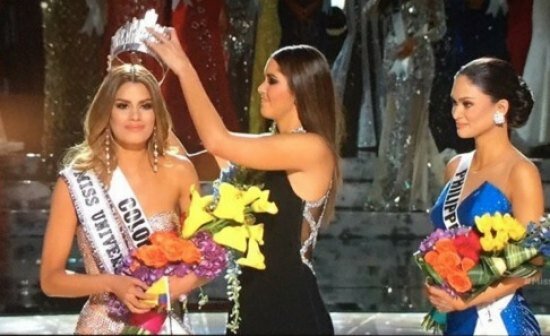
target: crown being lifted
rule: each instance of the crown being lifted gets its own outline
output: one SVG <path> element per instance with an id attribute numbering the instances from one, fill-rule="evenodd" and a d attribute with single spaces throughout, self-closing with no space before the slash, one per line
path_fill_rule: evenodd
<path id="1" fill-rule="evenodd" d="M 154 41 L 158 40 L 153 35 L 148 32 L 146 28 L 151 28 L 155 31 L 164 35 L 170 39 L 169 28 L 157 24 L 158 16 L 154 9 L 150 9 L 145 14 L 143 19 L 138 19 L 134 17 L 132 20 L 127 22 L 116 31 L 111 40 L 111 45 L 110 54 L 108 57 L 108 71 L 116 60 L 121 63 L 142 63 L 142 60 L 137 56 L 138 52 L 152 56 L 161 67 L 163 71 L 163 79 L 166 71 L 164 63 L 160 60 L 156 53 L 145 44 L 144 41 Z M 130 53 L 130 61 L 124 60 L 121 56 L 126 53 Z"/>

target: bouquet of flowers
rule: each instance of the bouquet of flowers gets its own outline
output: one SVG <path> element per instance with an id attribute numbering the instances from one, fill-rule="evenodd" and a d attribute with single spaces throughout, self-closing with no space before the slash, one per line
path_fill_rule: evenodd
<path id="1" fill-rule="evenodd" d="M 121 266 L 115 273 L 136 277 L 150 286 L 146 293 L 157 294 L 157 299 L 149 302 L 154 309 L 144 314 L 132 314 L 124 304 L 120 302 L 118 298 L 111 294 L 109 305 L 109 315 L 115 319 L 124 321 L 129 325 L 123 330 L 123 334 L 149 333 L 156 334 L 160 331 L 171 309 L 168 282 L 168 276 L 184 276 L 193 271 L 199 276 L 212 279 L 220 274 L 226 268 L 227 262 L 225 249 L 215 244 L 207 234 L 200 234 L 188 240 L 181 237 L 174 232 L 155 232 L 149 237 L 148 244 L 145 244 L 134 250 L 124 259 Z"/>
<path id="2" fill-rule="evenodd" d="M 233 308 L 227 326 L 233 332 L 237 332 L 240 320 L 238 300 L 240 287 L 238 278 L 241 266 L 251 267 L 261 270 L 265 269 L 265 259 L 259 248 L 263 243 L 263 233 L 264 228 L 262 223 L 256 223 L 255 213 L 277 213 L 278 209 L 275 203 L 269 201 L 269 190 L 263 190 L 259 181 L 260 173 L 233 164 L 221 172 L 220 178 L 215 181 L 212 195 L 201 196 L 196 190 L 192 190 L 192 195 L 189 213 L 183 224 L 182 237 L 194 239 L 197 235 L 206 234 L 211 235 L 214 242 L 228 249 L 229 261 L 226 276 L 229 300 L 233 302 Z"/>
<path id="3" fill-rule="evenodd" d="M 413 256 L 429 282 L 439 286 L 455 297 L 460 297 L 467 301 L 472 299 L 491 285 L 505 277 L 518 277 L 527 278 L 533 276 L 540 268 L 529 261 L 539 255 L 550 256 L 550 223 L 544 219 L 540 225 L 530 224 L 526 228 L 511 216 L 507 214 L 503 215 L 498 212 L 492 215 L 488 214 L 475 218 L 475 227 L 459 227 L 446 230 L 437 229 L 421 242 L 419 249 Z M 445 314 L 432 309 L 423 320 L 422 325 L 426 330 L 436 329 L 443 331 L 446 321 Z"/>

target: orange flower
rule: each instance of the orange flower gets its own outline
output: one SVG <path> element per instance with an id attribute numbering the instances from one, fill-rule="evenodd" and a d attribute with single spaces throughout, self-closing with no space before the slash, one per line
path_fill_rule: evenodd
<path id="1" fill-rule="evenodd" d="M 473 268 L 476 264 L 474 260 L 464 257 L 461 262 L 461 267 L 464 272 L 467 272 Z"/>
<path id="2" fill-rule="evenodd" d="M 445 266 L 438 264 L 437 264 L 433 266 L 434 270 L 444 279 L 446 279 L 449 274 L 450 274 L 452 270 L 449 268 Z"/>
<path id="3" fill-rule="evenodd" d="M 187 240 L 182 240 L 182 249 L 180 252 L 180 256 L 181 254 L 180 260 L 188 264 L 201 262 L 202 255 L 200 251 L 191 241 Z"/>
<path id="4" fill-rule="evenodd" d="M 460 258 L 456 252 L 452 251 L 446 251 L 439 253 L 439 254 L 437 258 L 437 264 L 450 269 L 455 269 L 459 266 L 461 261 Z"/>
<path id="5" fill-rule="evenodd" d="M 167 241 L 178 240 L 179 238 L 175 232 L 171 231 L 158 231 L 152 233 L 149 238 L 152 244 L 161 246 L 165 244 L 166 242 Z"/>
<path id="6" fill-rule="evenodd" d="M 431 266 L 433 267 L 434 266 L 437 264 L 437 258 L 439 254 L 435 251 L 428 251 L 424 256 L 424 260 Z"/>
<path id="7" fill-rule="evenodd" d="M 182 239 L 165 239 L 162 245 L 158 245 L 163 251 L 169 261 L 173 262 L 182 261 L 189 264 L 199 262 L 201 258 L 201 254 L 197 247 L 190 241 Z"/>
<path id="8" fill-rule="evenodd" d="M 447 251 L 452 252 L 456 252 L 456 249 L 454 244 L 452 240 L 448 238 L 442 238 L 435 243 L 435 250 L 437 250 L 439 252 L 443 252 Z"/>
<path id="9" fill-rule="evenodd" d="M 472 284 L 469 278 L 465 272 L 457 271 L 456 272 L 452 272 L 448 275 L 447 280 L 449 284 L 456 292 L 460 293 L 464 293 L 471 289 L 472 288 Z"/>
<path id="10" fill-rule="evenodd" d="M 139 259 L 143 262 L 148 266 L 158 268 L 165 266 L 168 262 L 168 260 L 162 249 L 155 245 L 143 245 L 137 249 L 136 256 Z"/>

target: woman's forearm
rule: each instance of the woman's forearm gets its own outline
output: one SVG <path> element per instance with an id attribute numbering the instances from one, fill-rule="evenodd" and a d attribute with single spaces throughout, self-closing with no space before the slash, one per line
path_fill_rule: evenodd
<path id="1" fill-rule="evenodd" d="M 74 273 L 70 273 L 70 271 L 66 271 L 52 274 L 41 278 L 41 288 L 45 294 L 51 297 L 63 297 L 70 298 L 83 297 L 106 292 L 110 292 L 111 275 L 102 274 L 92 275 Z"/>
<path id="2" fill-rule="evenodd" d="M 186 295 L 195 289 L 200 287 L 206 284 L 212 280 L 206 278 L 197 276 L 194 272 L 190 272 L 190 273 L 183 277 L 178 277 L 174 276 L 170 278 L 170 294 L 172 299 L 177 299 L 182 295 Z"/>
<path id="3" fill-rule="evenodd" d="M 466 303 L 466 308 L 470 308 L 476 306 L 491 303 L 505 296 L 513 293 L 522 287 L 530 282 L 532 278 L 506 278 L 497 284 L 493 286 L 488 287 L 485 291 Z"/>

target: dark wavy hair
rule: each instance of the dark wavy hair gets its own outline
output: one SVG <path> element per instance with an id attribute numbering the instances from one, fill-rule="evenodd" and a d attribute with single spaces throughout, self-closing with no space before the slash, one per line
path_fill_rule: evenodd
<path id="1" fill-rule="evenodd" d="M 534 102 L 531 90 L 520 76 L 519 77 L 509 62 L 500 59 L 488 57 L 483 57 L 472 61 L 461 67 L 459 71 L 456 73 L 455 78 L 460 75 L 466 76 L 469 80 L 483 92 L 492 97 L 493 102 L 503 99 L 507 100 L 509 104 L 509 109 L 506 115 L 508 126 L 511 128 L 517 128 L 523 126 L 527 121 L 531 112 Z"/>

